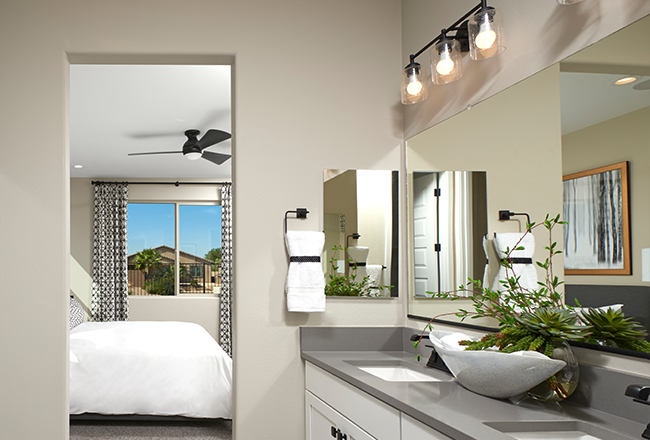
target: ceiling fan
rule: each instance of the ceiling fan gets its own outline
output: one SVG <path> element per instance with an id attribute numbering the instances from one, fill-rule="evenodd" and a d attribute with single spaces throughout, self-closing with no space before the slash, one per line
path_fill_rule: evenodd
<path id="1" fill-rule="evenodd" d="M 188 160 L 196 160 L 203 158 L 218 165 L 220 165 L 230 158 L 231 155 L 206 151 L 204 150 L 211 146 L 231 138 L 231 134 L 220 130 L 211 129 L 206 132 L 201 139 L 196 138 L 201 132 L 196 129 L 190 129 L 185 131 L 185 136 L 189 139 L 184 143 L 182 151 L 166 151 L 158 152 L 130 153 L 129 156 L 163 154 L 177 154 L 182 153 Z"/>

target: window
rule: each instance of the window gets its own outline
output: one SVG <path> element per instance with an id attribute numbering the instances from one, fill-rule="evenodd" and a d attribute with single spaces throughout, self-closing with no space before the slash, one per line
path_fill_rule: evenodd
<path id="1" fill-rule="evenodd" d="M 129 294 L 134 295 L 155 295 L 210 294 L 219 293 L 221 285 L 221 206 L 213 203 L 192 204 L 175 202 L 169 203 L 143 203 L 128 203 L 127 249 L 129 270 Z"/>

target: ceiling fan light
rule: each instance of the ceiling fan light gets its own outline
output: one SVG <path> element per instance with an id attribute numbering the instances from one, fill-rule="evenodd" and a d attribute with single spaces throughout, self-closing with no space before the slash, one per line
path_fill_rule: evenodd
<path id="1" fill-rule="evenodd" d="M 189 160 L 198 160 L 200 157 L 201 159 L 202 154 L 201 152 L 189 152 L 185 154 L 185 157 Z"/>

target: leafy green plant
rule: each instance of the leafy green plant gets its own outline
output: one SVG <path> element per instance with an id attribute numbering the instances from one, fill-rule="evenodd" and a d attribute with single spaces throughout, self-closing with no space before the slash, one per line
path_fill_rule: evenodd
<path id="1" fill-rule="evenodd" d="M 641 324 L 624 315 L 622 310 L 616 310 L 609 308 L 605 310 L 592 308 L 584 311 L 580 314 L 580 319 L 590 326 L 592 333 L 585 341 L 592 343 L 601 343 L 604 345 L 643 352 L 650 353 L 650 343 L 646 339 L 648 334 Z"/>
<path id="2" fill-rule="evenodd" d="M 347 257 L 350 269 L 350 275 L 339 274 L 336 255 L 340 250 L 347 254 L 346 249 L 340 246 L 336 246 L 332 248 L 333 253 L 329 262 L 331 273 L 327 273 L 325 288 L 325 294 L 328 296 L 345 296 L 368 297 L 378 297 L 383 289 L 390 289 L 391 286 L 377 286 L 372 283 L 370 277 L 366 275 L 361 280 L 357 280 L 357 261 Z"/>
<path id="3" fill-rule="evenodd" d="M 453 314 L 464 320 L 468 317 L 475 318 L 489 317 L 497 320 L 499 324 L 499 332 L 486 335 L 481 341 L 460 341 L 471 350 L 480 350 L 492 348 L 507 352 L 523 350 L 536 350 L 546 354 L 552 352 L 553 340 L 574 340 L 595 343 L 602 340 L 622 348 L 640 351 L 648 351 L 650 344 L 643 339 L 647 334 L 639 324 L 623 316 L 622 311 L 612 311 L 602 312 L 595 309 L 586 308 L 582 316 L 586 322 L 579 321 L 575 308 L 564 304 L 563 294 L 557 290 L 563 283 L 553 272 L 553 256 L 562 253 L 552 239 L 553 228 L 567 223 L 560 220 L 560 216 L 551 217 L 547 215 L 541 224 L 531 223 L 526 225 L 526 235 L 538 227 L 544 227 L 548 232 L 549 245 L 544 247 L 548 254 L 544 262 L 535 263 L 546 271 L 544 279 L 538 282 L 538 289 L 524 289 L 519 282 L 519 278 L 513 271 L 510 258 L 513 251 L 525 249 L 520 246 L 523 236 L 512 249 L 506 249 L 506 257 L 499 263 L 505 268 L 506 279 L 500 281 L 502 290 L 493 290 L 482 285 L 481 281 L 470 279 L 467 285 L 461 286 L 457 291 L 436 293 L 429 292 L 433 297 L 452 300 L 467 299 L 471 301 L 473 310 L 463 309 L 445 315 Z M 432 320 L 444 315 L 437 315 L 429 322 L 423 331 L 432 329 Z M 419 347 L 419 340 L 414 342 L 414 347 Z"/>

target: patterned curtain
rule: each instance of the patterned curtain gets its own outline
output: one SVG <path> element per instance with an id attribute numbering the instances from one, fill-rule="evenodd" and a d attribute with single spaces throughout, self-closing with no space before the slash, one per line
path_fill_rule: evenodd
<path id="1" fill-rule="evenodd" d="M 222 243 L 221 276 L 220 318 L 220 344 L 222 348 L 228 355 L 232 357 L 232 330 L 231 326 L 232 316 L 231 305 L 232 283 L 232 188 L 231 183 L 226 183 L 222 185 L 221 194 L 222 218 Z"/>
<path id="2" fill-rule="evenodd" d="M 92 321 L 127 321 L 129 304 L 128 295 L 127 231 L 128 183 L 110 183 L 102 184 L 96 183 L 94 189 L 94 202 L 92 292 Z"/>

